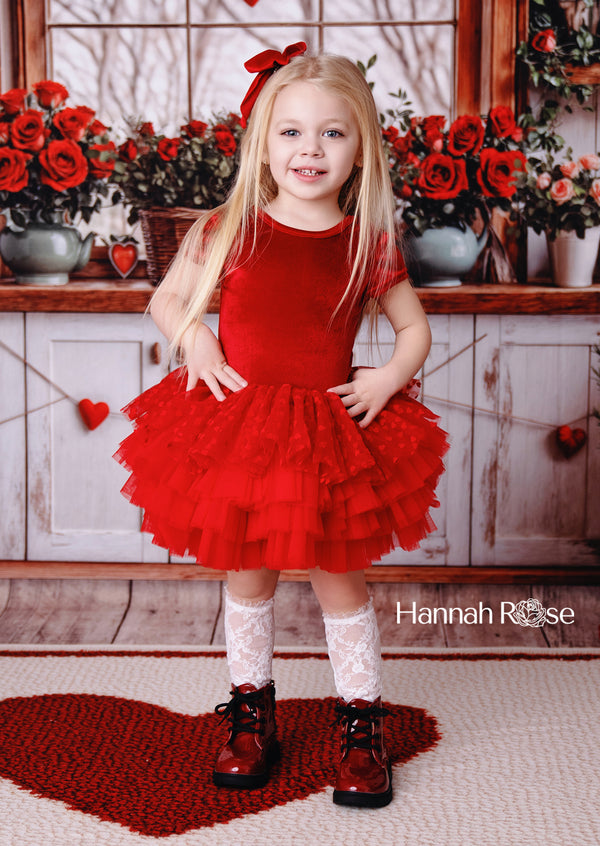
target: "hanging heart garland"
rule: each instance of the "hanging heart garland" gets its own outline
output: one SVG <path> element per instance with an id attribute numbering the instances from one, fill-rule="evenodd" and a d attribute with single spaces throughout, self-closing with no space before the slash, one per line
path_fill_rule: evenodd
<path id="1" fill-rule="evenodd" d="M 89 430 L 95 430 L 107 417 L 110 410 L 108 404 L 104 402 L 93 403 L 90 399 L 84 397 L 78 404 L 78 409 L 83 421 Z"/>
<path id="2" fill-rule="evenodd" d="M 579 428 L 572 429 L 569 425 L 562 425 L 556 429 L 556 438 L 557 444 L 562 453 L 567 459 L 571 458 L 583 448 L 587 441 L 587 434 L 583 429 Z"/>

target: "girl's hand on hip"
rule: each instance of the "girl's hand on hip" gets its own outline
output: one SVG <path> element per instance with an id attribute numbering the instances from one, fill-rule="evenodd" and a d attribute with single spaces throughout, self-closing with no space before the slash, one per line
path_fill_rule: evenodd
<path id="1" fill-rule="evenodd" d="M 378 368 L 356 368 L 351 382 L 328 390 L 339 395 L 350 416 L 354 418 L 361 417 L 357 422 L 362 429 L 367 428 L 384 407 L 390 398 L 403 387 L 397 383 L 397 376 L 389 366 L 385 365 Z"/>
<path id="2" fill-rule="evenodd" d="M 221 386 L 222 385 L 235 392 L 247 386 L 247 382 L 227 363 L 220 342 L 207 325 L 203 323 L 196 328 L 190 329 L 184 336 L 182 344 L 185 354 L 188 375 L 186 391 L 196 386 L 198 380 L 203 380 L 217 400 L 222 401 L 226 398 Z"/>

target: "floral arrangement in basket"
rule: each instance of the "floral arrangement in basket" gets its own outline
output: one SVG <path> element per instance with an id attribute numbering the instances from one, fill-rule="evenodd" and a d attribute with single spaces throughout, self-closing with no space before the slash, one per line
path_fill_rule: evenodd
<path id="1" fill-rule="evenodd" d="M 593 94 L 593 85 L 581 84 L 574 81 L 574 72 L 579 68 L 585 68 L 600 61 L 600 37 L 592 31 L 594 17 L 597 13 L 595 0 L 581 0 L 567 4 L 551 4 L 546 0 L 530 0 L 530 11 L 528 40 L 521 43 L 516 54 L 529 69 L 530 78 L 535 87 L 543 83 L 555 89 L 560 96 L 566 99 L 574 95 L 581 105 Z"/>
<path id="2" fill-rule="evenodd" d="M 568 147 L 563 161 L 556 161 L 551 152 L 542 157 L 532 157 L 528 160 L 527 171 L 521 178 L 518 190 L 521 219 L 537 233 L 546 232 L 552 241 L 559 231 L 573 231 L 583 240 L 588 229 L 600 225 L 600 155 L 589 153 L 581 156 L 575 161 L 572 156 L 572 150 Z"/>
<path id="3" fill-rule="evenodd" d="M 155 132 L 152 122 L 130 121 L 131 134 L 118 148 L 119 157 L 111 178 L 118 188 L 112 200 L 130 206 L 128 223 L 136 223 L 141 209 L 182 207 L 201 209 L 211 208 L 223 202 L 236 174 L 238 163 L 238 149 L 242 131 L 239 115 L 215 115 L 209 123 L 193 120 L 181 126 L 179 136 L 171 137 Z"/>
<path id="4" fill-rule="evenodd" d="M 6 217 L 6 226 L 13 231 L 22 231 L 31 223 L 52 223 L 73 221 L 78 213 L 87 224 L 95 212 L 101 211 L 102 197 L 109 195 L 109 178 L 113 170 L 116 157 L 116 147 L 109 137 L 107 127 L 95 118 L 94 110 L 86 106 L 67 107 L 65 103 L 69 96 L 67 89 L 60 83 L 48 80 L 36 83 L 31 93 L 24 89 L 11 89 L 0 96 L 0 212 Z"/>
<path id="5" fill-rule="evenodd" d="M 518 124 L 511 108 L 499 106 L 492 109 L 486 119 L 476 115 L 460 115 L 447 129 L 445 116 L 436 115 L 420 118 L 406 110 L 387 113 L 395 120 L 382 130 L 389 157 L 390 170 L 394 191 L 403 208 L 402 217 L 409 229 L 418 236 L 427 229 L 452 226 L 464 229 L 475 222 L 479 213 L 486 221 L 491 208 L 498 207 L 508 211 L 517 188 L 517 175 L 525 171 L 526 162 L 523 126 Z"/>

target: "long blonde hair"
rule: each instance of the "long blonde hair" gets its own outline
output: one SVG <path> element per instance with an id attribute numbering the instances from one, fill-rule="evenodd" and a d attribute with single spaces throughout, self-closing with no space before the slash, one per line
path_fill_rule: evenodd
<path id="1" fill-rule="evenodd" d="M 353 215 L 351 244 L 356 245 L 348 284 L 334 315 L 345 301 L 354 302 L 359 298 L 364 280 L 376 274 L 382 278 L 393 271 L 395 262 L 394 205 L 388 167 L 384 154 L 377 111 L 369 86 L 356 66 L 347 58 L 333 55 L 305 56 L 293 59 L 269 78 L 254 106 L 241 145 L 239 170 L 234 187 L 225 203 L 200 217 L 187 234 L 160 288 L 174 291 L 182 300 L 182 314 L 170 347 L 177 347 L 186 331 L 201 320 L 223 273 L 234 266 L 242 245 L 253 231 L 256 239 L 256 210 L 264 210 L 277 195 L 277 188 L 265 159 L 267 152 L 267 136 L 275 98 L 283 88 L 295 82 L 310 82 L 344 99 L 353 111 L 360 134 L 359 167 L 355 165 L 340 193 L 339 203 L 342 213 Z"/>

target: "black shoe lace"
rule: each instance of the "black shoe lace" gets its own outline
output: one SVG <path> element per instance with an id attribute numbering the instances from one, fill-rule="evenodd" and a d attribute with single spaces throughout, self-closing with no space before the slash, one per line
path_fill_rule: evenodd
<path id="1" fill-rule="evenodd" d="M 231 692 L 232 699 L 228 702 L 218 704 L 215 708 L 215 713 L 222 716 L 221 723 L 228 719 L 231 719 L 231 729 L 233 733 L 243 732 L 252 733 L 259 733 L 266 721 L 264 716 L 258 717 L 259 703 L 264 698 L 264 693 L 260 690 L 243 693 L 234 688 Z"/>
<path id="2" fill-rule="evenodd" d="M 373 744 L 373 727 L 375 719 L 391 714 L 388 709 L 375 705 L 371 705 L 361 708 L 351 705 L 343 705 L 337 702 L 335 708 L 336 719 L 332 726 L 343 724 L 346 728 L 342 738 L 342 746 L 343 752 L 353 748 L 371 749 Z"/>

